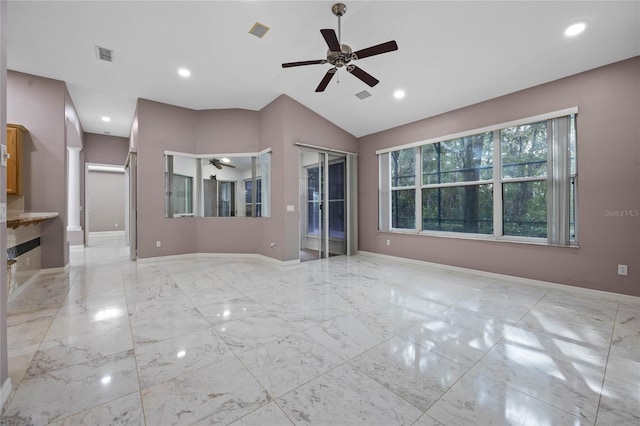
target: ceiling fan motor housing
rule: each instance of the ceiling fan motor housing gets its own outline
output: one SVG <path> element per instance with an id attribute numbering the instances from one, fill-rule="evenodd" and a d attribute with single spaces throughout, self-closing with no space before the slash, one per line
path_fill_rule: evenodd
<path id="1" fill-rule="evenodd" d="M 327 62 L 337 67 L 341 67 L 346 65 L 348 63 L 353 59 L 354 59 L 353 54 L 351 47 L 345 44 L 341 44 L 341 52 L 334 52 L 330 50 L 327 51 Z"/>

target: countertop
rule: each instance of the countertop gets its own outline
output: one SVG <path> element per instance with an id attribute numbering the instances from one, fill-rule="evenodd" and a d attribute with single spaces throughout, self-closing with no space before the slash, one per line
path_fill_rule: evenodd
<path id="1" fill-rule="evenodd" d="M 33 224 L 37 224 L 49 219 L 53 218 L 58 217 L 58 212 L 26 212 L 15 215 L 9 215 L 7 219 L 7 228 L 15 229 L 20 226 L 25 226 Z"/>

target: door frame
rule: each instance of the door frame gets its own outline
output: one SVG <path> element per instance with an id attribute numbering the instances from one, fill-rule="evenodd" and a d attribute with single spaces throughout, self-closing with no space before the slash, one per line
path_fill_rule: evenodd
<path id="1" fill-rule="evenodd" d="M 91 171 L 99 171 L 115 173 L 122 173 L 125 178 L 125 204 L 124 202 L 125 210 L 125 234 L 127 230 L 127 218 L 128 214 L 127 209 L 127 176 L 125 166 L 99 163 L 85 163 L 84 194 L 84 204 L 83 208 L 84 224 L 84 245 L 88 246 L 89 228 L 89 199 L 88 195 L 90 190 L 89 179 L 89 175 Z"/>
<path id="2" fill-rule="evenodd" d="M 345 168 L 344 188 L 345 194 L 345 237 L 346 255 L 356 255 L 358 251 L 357 237 L 358 239 L 357 220 L 357 154 L 355 153 L 310 145 L 299 142 L 294 142 L 299 148 L 299 168 L 300 172 L 304 167 L 302 163 L 302 152 L 315 152 L 320 154 L 324 154 L 324 166 L 328 175 L 329 157 L 331 154 L 344 156 Z M 329 186 L 323 184 L 323 201 L 327 200 L 327 206 L 323 209 L 324 223 L 328 225 L 321 231 L 326 235 L 320 240 L 324 240 L 325 248 L 325 253 L 329 253 L 329 244 L 330 244 L 328 223 L 329 221 L 328 196 Z M 298 228 L 300 234 L 306 227 L 301 223 L 307 221 L 306 215 L 299 215 L 301 224 Z M 306 203 L 307 194 L 301 194 L 300 201 Z M 306 176 L 300 176 L 300 182 L 305 181 L 306 187 Z M 299 235 L 299 252 L 301 248 L 301 243 L 302 235 Z M 302 208 L 298 209 L 302 212 Z M 306 213 L 306 206 L 304 210 Z"/>

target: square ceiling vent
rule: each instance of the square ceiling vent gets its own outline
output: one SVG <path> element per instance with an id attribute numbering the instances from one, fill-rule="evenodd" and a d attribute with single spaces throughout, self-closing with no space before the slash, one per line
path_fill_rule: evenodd
<path id="1" fill-rule="evenodd" d="M 96 46 L 96 50 L 97 58 L 102 61 L 111 62 L 113 62 L 113 50 L 98 46 Z"/>
<path id="2" fill-rule="evenodd" d="M 357 97 L 361 100 L 363 100 L 371 96 L 372 96 L 372 94 L 366 90 L 364 90 L 354 95 Z"/>
<path id="3" fill-rule="evenodd" d="M 249 31 L 249 33 L 259 38 L 263 38 L 270 28 L 258 22 L 256 22 Z"/>

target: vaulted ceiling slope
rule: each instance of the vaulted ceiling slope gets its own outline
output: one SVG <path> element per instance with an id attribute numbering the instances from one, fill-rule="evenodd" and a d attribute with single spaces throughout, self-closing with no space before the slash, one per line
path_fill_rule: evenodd
<path id="1" fill-rule="evenodd" d="M 194 109 L 240 108 L 259 110 L 281 94 L 286 94 L 357 137 L 359 137 L 625 59 L 640 55 L 640 1 L 506 1 L 496 2 L 474 1 L 348 1 L 341 25 L 342 42 L 355 50 L 395 39 L 400 50 L 359 60 L 357 65 L 381 81 L 373 89 L 341 69 L 323 93 L 313 92 L 330 64 L 283 69 L 282 62 L 325 58 L 327 46 L 319 30 L 325 28 L 337 29 L 337 19 L 331 12 L 332 1 L 8 1 L 8 69 L 66 81 L 85 131 L 128 137 L 137 97 Z M 585 33 L 570 39 L 562 33 L 567 25 L 580 19 L 590 22 Z M 113 63 L 99 61 L 96 52 L 96 45 L 113 50 Z M 262 39 L 248 33 L 256 21 L 270 28 Z M 189 78 L 178 77 L 177 69 L 184 66 L 192 72 Z M 392 94 L 400 88 L 406 92 L 406 98 L 397 101 Z M 354 95 L 366 89 L 372 96 L 362 100 Z M 108 124 L 100 120 L 102 116 L 112 117 Z"/>

